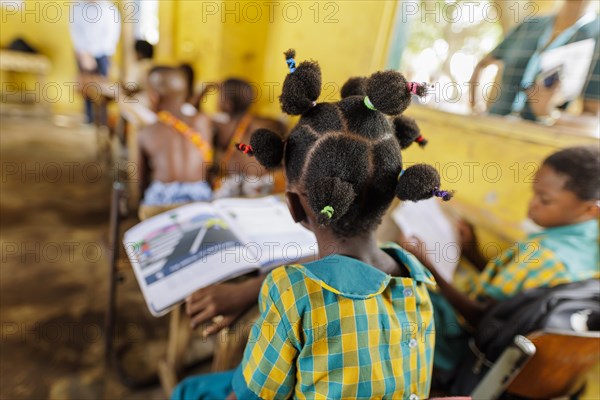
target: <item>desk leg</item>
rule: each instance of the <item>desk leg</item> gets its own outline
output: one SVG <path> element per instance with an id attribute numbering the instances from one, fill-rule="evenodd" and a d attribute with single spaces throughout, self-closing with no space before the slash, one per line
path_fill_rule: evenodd
<path id="1" fill-rule="evenodd" d="M 226 371 L 237 367 L 240 363 L 243 357 L 243 353 L 252 327 L 254 323 L 259 317 L 258 307 L 254 306 L 244 314 L 240 318 L 232 327 L 223 329 L 217 334 L 211 372 L 217 372 Z"/>
<path id="2" fill-rule="evenodd" d="M 174 309 L 170 315 L 170 323 L 166 358 L 159 362 L 158 368 L 161 385 L 166 394 L 170 396 L 171 392 L 178 382 L 177 376 L 183 366 L 185 352 L 189 344 L 191 334 L 191 330 L 185 314 L 182 305 Z"/>

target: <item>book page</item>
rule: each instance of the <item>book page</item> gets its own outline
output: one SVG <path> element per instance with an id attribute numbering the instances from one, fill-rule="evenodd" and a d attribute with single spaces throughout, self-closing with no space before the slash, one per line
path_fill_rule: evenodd
<path id="1" fill-rule="evenodd" d="M 414 203 L 406 201 L 399 205 L 392 213 L 392 218 L 407 239 L 414 236 L 420 239 L 424 244 L 427 255 L 444 279 L 451 283 L 460 258 L 461 252 L 458 233 L 452 222 L 443 211 L 437 198 L 433 198 Z"/>
<path id="2" fill-rule="evenodd" d="M 581 93 L 588 80 L 589 72 L 594 53 L 595 43 L 595 39 L 586 39 L 545 51 L 541 54 L 540 61 L 540 70 L 542 74 L 555 68 L 561 68 L 560 81 L 560 90 L 566 101 L 575 100 Z"/>
<path id="3" fill-rule="evenodd" d="M 241 231 L 220 216 L 209 203 L 195 203 L 171 210 L 141 222 L 127 231 L 124 236 L 124 245 L 149 309 L 154 316 L 159 316 L 167 312 L 174 305 L 182 301 L 190 294 L 199 289 L 259 267 L 256 251 L 253 247 L 245 246 L 248 240 Z"/>
<path id="4" fill-rule="evenodd" d="M 313 233 L 293 221 L 286 204 L 277 195 L 263 198 L 249 199 L 222 199 L 214 202 L 214 206 L 222 213 L 224 218 L 229 219 L 231 223 L 240 229 L 248 239 L 246 246 L 255 248 L 257 255 L 257 261 L 265 270 L 282 265 L 295 263 L 299 260 L 315 256 L 319 252 L 316 239 Z"/>

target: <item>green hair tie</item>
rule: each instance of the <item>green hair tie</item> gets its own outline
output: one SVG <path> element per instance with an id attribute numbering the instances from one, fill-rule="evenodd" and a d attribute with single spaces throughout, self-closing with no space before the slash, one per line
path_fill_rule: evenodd
<path id="1" fill-rule="evenodd" d="M 328 219 L 331 219 L 333 215 L 334 211 L 334 208 L 331 206 L 326 206 L 319 212 L 322 214 L 326 215 Z"/>
<path id="2" fill-rule="evenodd" d="M 365 96 L 364 101 L 365 106 L 370 109 L 375 111 L 377 110 L 370 100 L 368 96 Z"/>

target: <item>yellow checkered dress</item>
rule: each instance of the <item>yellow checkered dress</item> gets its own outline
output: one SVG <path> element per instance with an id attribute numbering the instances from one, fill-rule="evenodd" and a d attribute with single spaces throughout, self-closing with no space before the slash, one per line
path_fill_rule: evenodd
<path id="1" fill-rule="evenodd" d="M 238 396 L 258 396 L 266 399 L 294 397 L 301 399 L 352 398 L 374 399 L 379 398 L 410 399 L 427 398 L 429 393 L 434 344 L 434 329 L 432 308 L 426 285 L 434 285 L 431 274 L 411 255 L 398 247 L 383 249 L 410 270 L 410 277 L 392 277 L 369 265 L 349 257 L 334 255 L 306 265 L 295 265 L 277 268 L 268 276 L 263 285 L 259 304 L 261 316 L 252 329 L 240 370 L 244 377 L 234 378 L 233 386 Z"/>
<path id="2" fill-rule="evenodd" d="M 551 287 L 561 284 L 579 281 L 592 278 L 600 278 L 600 273 L 598 249 L 598 221 L 593 220 L 585 222 L 561 227 L 550 228 L 536 234 L 530 235 L 526 241 L 515 244 L 496 259 L 490 262 L 474 283 L 473 297 L 485 297 L 500 300 L 508 299 L 525 290 L 541 287 Z"/>

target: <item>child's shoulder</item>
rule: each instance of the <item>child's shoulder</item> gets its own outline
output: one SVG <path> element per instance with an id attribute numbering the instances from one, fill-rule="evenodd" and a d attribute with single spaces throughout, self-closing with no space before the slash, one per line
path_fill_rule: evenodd
<path id="1" fill-rule="evenodd" d="M 269 286 L 277 286 L 281 288 L 288 287 L 299 281 L 304 279 L 304 274 L 300 271 L 305 266 L 298 264 L 291 264 L 278 267 L 272 270 L 268 275 L 266 281 Z"/>
<path id="2" fill-rule="evenodd" d="M 262 286 L 259 299 L 259 308 L 262 312 L 272 306 L 278 309 L 281 315 L 289 313 L 288 317 L 297 320 L 302 310 L 305 310 L 309 305 L 309 290 L 307 286 L 306 277 L 301 271 L 304 266 L 295 264 L 293 265 L 286 265 L 276 268 L 269 273 L 265 279 Z"/>
<path id="3" fill-rule="evenodd" d="M 380 248 L 391 256 L 398 262 L 404 265 L 408 269 L 411 278 L 429 285 L 435 285 L 435 279 L 429 270 L 418 260 L 416 256 L 394 242 L 386 242 Z"/>

